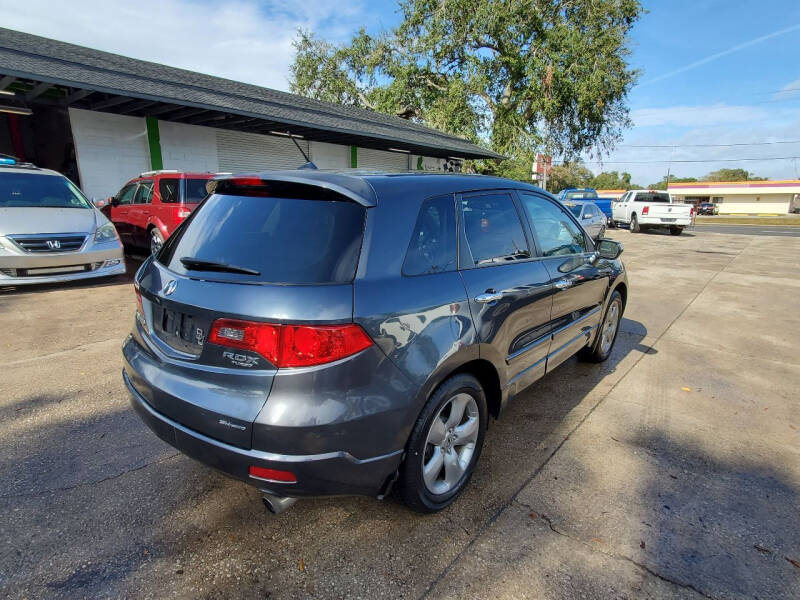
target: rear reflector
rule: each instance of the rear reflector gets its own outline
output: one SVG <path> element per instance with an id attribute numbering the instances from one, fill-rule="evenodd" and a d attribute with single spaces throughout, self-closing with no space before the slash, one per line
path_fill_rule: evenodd
<path id="1" fill-rule="evenodd" d="M 297 480 L 295 476 L 292 472 L 273 469 L 255 466 L 249 466 L 249 472 L 250 476 L 266 480 L 285 483 L 296 483 Z"/>
<path id="2" fill-rule="evenodd" d="M 218 319 L 213 323 L 209 337 L 209 342 L 223 346 L 253 351 L 258 353 L 279 368 L 309 366 L 323 364 L 351 356 L 372 345 L 372 341 L 357 324 L 313 326 L 301 325 L 283 325 L 228 319 Z"/>

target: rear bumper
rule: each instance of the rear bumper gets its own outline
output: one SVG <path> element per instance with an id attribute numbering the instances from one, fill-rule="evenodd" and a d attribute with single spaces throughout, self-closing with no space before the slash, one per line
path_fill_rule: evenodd
<path id="1" fill-rule="evenodd" d="M 130 393 L 132 406 L 142 420 L 158 437 L 190 457 L 206 465 L 272 494 L 294 497 L 336 495 L 362 495 L 375 496 L 381 493 L 386 482 L 399 466 L 402 456 L 402 450 L 385 455 L 362 459 L 358 459 L 344 451 L 310 455 L 291 455 L 239 448 L 211 438 L 178 423 L 153 409 L 132 384 L 127 373 L 123 369 L 123 379 Z M 296 483 L 270 482 L 249 476 L 249 469 L 251 465 L 293 472 L 297 479 Z"/>
<path id="2" fill-rule="evenodd" d="M 637 216 L 640 225 L 649 226 L 669 227 L 674 226 L 685 227 L 691 225 L 691 218 L 689 217 L 678 216 L 674 217 L 652 217 L 643 215 Z"/>

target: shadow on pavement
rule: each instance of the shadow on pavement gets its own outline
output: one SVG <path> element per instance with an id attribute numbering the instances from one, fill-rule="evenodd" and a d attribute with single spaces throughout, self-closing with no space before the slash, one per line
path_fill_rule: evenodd
<path id="1" fill-rule="evenodd" d="M 277 518 L 268 514 L 256 489 L 223 476 L 175 452 L 155 437 L 130 411 L 123 385 L 104 409 L 93 414 L 82 407 L 80 395 L 62 400 L 73 404 L 62 419 L 34 427 L 21 426 L 10 459 L 0 461 L 0 478 L 17 483 L 0 498 L 0 512 L 13 515 L 3 527 L 3 533 L 20 551 L 0 554 L 0 589 L 9 596 L 55 597 L 134 596 L 254 597 L 367 596 L 417 597 L 434 580 L 474 535 L 499 514 L 606 393 L 622 373 L 614 373 L 627 355 L 652 351 L 640 342 L 648 331 L 642 323 L 624 318 L 611 358 L 600 366 L 571 359 L 513 400 L 500 420 L 491 422 L 482 456 L 470 485 L 458 502 L 443 512 L 425 517 L 411 512 L 394 500 L 382 502 L 367 498 L 328 498 L 305 500 Z M 53 404 L 63 399 L 24 397 L 6 410 Z"/>

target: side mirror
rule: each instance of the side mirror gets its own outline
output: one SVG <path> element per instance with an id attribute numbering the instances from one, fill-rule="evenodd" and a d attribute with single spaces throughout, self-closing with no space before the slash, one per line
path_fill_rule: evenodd
<path id="1" fill-rule="evenodd" d="M 597 242 L 596 247 L 597 253 L 600 258 L 609 260 L 613 260 L 617 258 L 622 254 L 624 247 L 622 243 L 609 239 L 602 239 Z"/>
<path id="2" fill-rule="evenodd" d="M 119 200 L 115 197 L 110 197 L 108 201 L 108 205 L 109 203 L 112 207 L 116 207 L 119 206 Z"/>

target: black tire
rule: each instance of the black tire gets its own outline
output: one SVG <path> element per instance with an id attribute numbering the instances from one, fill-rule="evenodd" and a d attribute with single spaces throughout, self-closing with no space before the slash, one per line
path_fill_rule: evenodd
<path id="1" fill-rule="evenodd" d="M 150 250 L 151 254 L 155 255 L 160 250 L 164 243 L 164 238 L 158 228 L 153 227 L 150 232 Z"/>
<path id="2" fill-rule="evenodd" d="M 476 378 L 468 374 L 457 374 L 443 381 L 429 398 L 418 418 L 407 443 L 405 459 L 400 468 L 397 489 L 402 500 L 413 510 L 424 513 L 432 513 L 443 509 L 451 504 L 462 492 L 470 480 L 481 451 L 487 424 L 488 413 L 485 392 Z M 477 406 L 478 427 L 477 438 L 469 462 L 457 483 L 445 493 L 435 494 L 428 487 L 423 478 L 423 467 L 426 457 L 428 436 L 435 418 L 439 418 L 440 410 L 454 398 L 463 393 L 471 396 Z"/>
<path id="3" fill-rule="evenodd" d="M 637 233 L 641 232 L 641 229 L 636 215 L 635 213 L 631 215 L 630 226 L 630 231 L 633 233 Z"/>
<path id="4" fill-rule="evenodd" d="M 677 236 L 682 234 L 684 228 L 676 226 L 672 226 L 674 227 L 670 227 L 670 231 L 671 235 Z"/>
<path id="5" fill-rule="evenodd" d="M 595 340 L 591 346 L 588 346 L 579 351 L 578 356 L 581 360 L 598 363 L 603 362 L 608 359 L 613 349 L 619 329 L 624 309 L 621 295 L 618 291 L 614 291 L 609 300 Z M 602 342 L 604 329 L 613 305 L 616 304 L 617 308 L 616 322 L 610 344 L 604 348 Z"/>
<path id="6" fill-rule="evenodd" d="M 607 225 L 609 229 L 614 229 L 617 227 L 617 223 L 612 219 L 608 219 L 607 221 Z"/>

